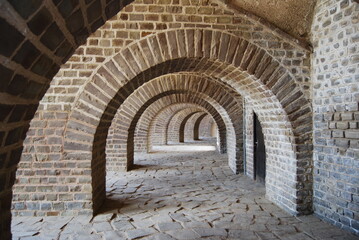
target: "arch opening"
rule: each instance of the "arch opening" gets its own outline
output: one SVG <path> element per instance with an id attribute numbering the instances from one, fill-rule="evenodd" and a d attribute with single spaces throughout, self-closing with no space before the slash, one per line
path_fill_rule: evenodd
<path id="1" fill-rule="evenodd" d="M 90 210 L 93 202 L 96 206 L 103 201 L 105 194 L 104 178 L 105 168 L 104 162 L 107 132 L 116 111 L 129 94 L 145 83 L 163 74 L 189 72 L 205 76 L 212 81 L 218 81 L 232 88 L 236 92 L 246 98 L 246 102 L 257 111 L 260 119 L 263 124 L 265 140 L 276 144 L 268 144 L 269 170 L 269 182 L 267 190 L 267 197 L 288 211 L 294 214 L 310 211 L 310 182 L 302 183 L 307 186 L 298 188 L 298 175 L 302 175 L 306 178 L 311 176 L 309 171 L 296 171 L 301 162 L 311 161 L 308 157 L 311 141 L 310 112 L 310 106 L 290 73 L 268 54 L 257 46 L 228 33 L 209 30 L 187 30 L 171 30 L 158 34 L 151 35 L 129 46 L 103 65 L 84 89 L 83 93 L 79 97 L 67 122 L 64 134 L 64 159 L 68 161 L 84 161 L 91 158 L 91 192 L 95 193 L 88 201 Z M 284 168 L 290 171 L 279 175 L 285 178 L 280 178 L 273 173 L 282 172 Z M 227 40 L 238 43 L 234 50 L 231 44 L 226 44 Z M 195 44 L 194 36 L 201 39 L 201 44 Z M 179 42 L 183 42 L 194 48 L 183 47 Z M 283 169 L 276 163 L 286 164 Z M 233 153 L 238 155 L 238 149 L 234 148 Z M 151 46 L 151 42 L 157 44 L 155 49 Z M 73 143 L 74 138 L 83 140 Z M 195 90 L 199 85 L 191 85 Z M 142 53 L 150 51 L 145 57 Z M 179 41 L 167 41 L 174 38 Z M 86 116 L 80 115 L 86 112 Z M 310 164 L 305 167 L 310 168 Z"/>

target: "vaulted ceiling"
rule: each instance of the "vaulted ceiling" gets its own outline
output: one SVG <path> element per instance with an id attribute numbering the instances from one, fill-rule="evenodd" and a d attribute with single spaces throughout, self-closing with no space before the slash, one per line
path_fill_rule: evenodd
<path id="1" fill-rule="evenodd" d="M 276 26 L 293 37 L 305 40 L 309 41 L 310 28 L 312 21 L 314 8 L 316 4 L 317 0 L 219 0 L 226 4 L 237 9 L 238 11 L 247 12 L 263 19 Z"/>

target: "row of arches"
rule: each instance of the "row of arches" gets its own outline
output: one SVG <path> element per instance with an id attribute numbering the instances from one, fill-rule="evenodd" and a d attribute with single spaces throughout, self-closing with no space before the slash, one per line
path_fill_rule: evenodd
<path id="1" fill-rule="evenodd" d="M 141 118 L 146 119 L 148 126 L 142 126 L 150 133 L 157 130 L 150 127 L 156 111 L 169 105 L 177 103 L 196 104 L 213 117 L 218 127 L 219 150 L 223 153 L 227 153 L 229 166 L 236 173 L 243 172 L 244 159 L 243 154 L 243 99 L 257 114 L 263 127 L 267 154 L 267 197 L 288 211 L 294 214 L 311 212 L 311 157 L 311 112 L 309 103 L 289 71 L 259 47 L 229 33 L 214 30 L 189 29 L 185 30 L 171 30 L 148 36 L 122 50 L 101 66 L 91 80 L 85 85 L 82 93 L 76 98 L 63 130 L 61 161 L 77 166 L 77 170 L 63 170 L 75 179 L 74 188 L 90 193 L 79 202 L 69 196 L 69 202 L 78 202 L 75 208 L 65 207 L 61 210 L 72 213 L 87 211 L 98 212 L 106 196 L 105 184 L 106 169 L 116 170 L 125 168 L 129 170 L 133 165 L 136 126 Z M 68 178 L 59 176 L 53 184 L 61 184 Z M 21 195 L 21 191 L 17 191 L 15 197 Z M 81 176 L 81 187 L 77 181 Z M 61 194 L 68 194 L 66 189 Z M 28 184 L 31 180 L 23 181 Z M 171 128 L 179 126 L 167 126 Z"/>
<path id="2" fill-rule="evenodd" d="M 355 122 L 357 110 L 354 67 L 357 63 L 352 51 L 341 50 L 355 46 L 355 20 L 357 6 L 355 1 L 318 1 L 314 14 L 310 44 L 302 39 L 293 38 L 266 20 L 236 8 L 236 3 L 225 4 L 220 1 L 100 1 L 5 1 L 0 2 L 0 30 L 5 33 L 0 36 L 0 235 L 1 239 L 11 239 L 11 205 L 14 215 L 65 215 L 94 214 L 103 202 L 106 166 L 131 166 L 132 151 L 146 151 L 157 144 L 164 144 L 170 137 L 167 126 L 159 123 L 175 116 L 169 109 L 184 104 L 183 110 L 193 107 L 208 115 L 199 123 L 200 131 L 210 132 L 209 125 L 218 126 L 218 149 L 229 153 L 231 170 L 253 176 L 253 116 L 255 112 L 263 128 L 267 159 L 266 196 L 280 207 L 293 214 L 307 214 L 313 210 L 322 217 L 338 225 L 356 230 L 355 175 L 352 166 L 356 159 L 357 142 Z M 135 145 L 113 154 L 123 157 L 111 159 L 111 147 L 108 143 L 118 136 L 118 132 L 125 133 L 120 141 L 126 146 Z M 145 89 L 135 97 L 133 93 L 156 78 L 162 89 L 154 95 L 147 95 L 154 89 Z M 178 80 L 183 84 L 198 78 L 201 85 L 168 88 L 167 83 Z M 207 92 L 206 81 L 221 91 Z M 116 122 L 118 118 L 132 120 L 125 123 L 126 129 L 121 129 L 122 122 Z M 342 135 L 334 128 L 342 123 L 347 129 L 341 129 Z M 129 99 L 140 102 L 126 109 Z M 306 11 L 309 23 L 313 12 Z M 169 123 L 176 127 L 180 129 L 182 124 Z M 171 79 L 160 83 L 159 78 Z M 341 29 L 334 27 L 343 22 Z M 329 71 L 332 64 L 335 74 Z M 118 116 L 128 111 L 130 115 Z M 153 9 L 161 11 L 154 15 Z M 341 169 L 348 169 L 344 175 Z"/>

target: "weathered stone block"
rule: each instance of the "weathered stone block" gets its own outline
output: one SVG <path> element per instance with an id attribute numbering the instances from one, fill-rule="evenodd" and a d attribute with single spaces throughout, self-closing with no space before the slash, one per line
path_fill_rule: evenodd
<path id="1" fill-rule="evenodd" d="M 345 136 L 346 138 L 355 139 L 359 139 L 359 130 L 348 130 L 346 131 L 345 132 Z"/>

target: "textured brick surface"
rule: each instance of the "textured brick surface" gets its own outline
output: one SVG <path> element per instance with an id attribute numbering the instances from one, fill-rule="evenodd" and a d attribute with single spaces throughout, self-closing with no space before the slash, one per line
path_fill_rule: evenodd
<path id="1" fill-rule="evenodd" d="M 185 30 L 169 31 L 156 35 L 152 35 L 124 49 L 98 70 L 96 75 L 87 83 L 83 93 L 78 97 L 68 121 L 63 143 L 64 151 L 62 158 L 82 162 L 90 155 L 94 156 L 92 165 L 86 162 L 86 166 L 95 169 L 91 183 L 94 193 L 93 199 L 95 205 L 99 206 L 104 196 L 104 175 L 105 169 L 104 158 L 107 132 L 114 114 L 113 109 L 117 109 L 122 101 L 141 84 L 151 79 L 161 75 L 164 69 L 168 72 L 177 72 L 182 71 L 201 72 L 213 78 L 221 78 L 236 91 L 247 93 L 259 115 L 265 129 L 265 133 L 272 142 L 268 142 L 268 154 L 269 158 L 267 195 L 272 200 L 293 213 L 300 211 L 306 212 L 310 211 L 311 181 L 309 173 L 306 169 L 311 167 L 310 158 L 306 152 L 312 150 L 306 147 L 310 142 L 310 121 L 304 121 L 304 124 L 294 124 L 293 137 L 289 137 L 291 133 L 289 122 L 285 122 L 281 116 L 287 111 L 290 115 L 288 120 L 307 119 L 306 115 L 311 113 L 304 110 L 308 104 L 294 78 L 291 84 L 283 84 L 282 78 L 290 82 L 290 75 L 285 74 L 286 70 L 264 53 L 258 50 L 256 46 L 248 43 L 242 44 L 240 48 L 236 48 L 235 54 L 224 54 L 224 51 L 232 52 L 226 44 L 221 44 L 221 40 L 237 38 L 233 35 L 227 35 L 219 31 L 199 30 Z M 202 55 L 204 45 L 195 44 L 195 39 L 207 36 L 213 39 L 207 47 L 212 49 L 210 57 L 214 59 L 220 56 L 226 56 L 226 60 L 235 64 L 219 63 L 210 60 L 198 61 L 182 59 L 170 62 L 171 56 L 187 56 Z M 58 107 L 52 104 L 53 98 L 48 95 L 44 99 L 44 104 L 40 109 L 56 110 L 71 109 L 73 99 L 67 96 L 63 105 Z M 280 109 L 281 102 L 273 102 L 272 94 L 260 86 L 265 83 L 279 96 L 284 105 L 284 109 Z M 239 70 L 235 67 L 248 68 L 263 79 L 259 82 Z M 219 97 L 221 104 L 229 104 L 227 108 L 234 112 L 239 111 L 226 100 L 226 95 L 215 93 L 211 95 Z M 299 172 L 303 177 L 299 178 L 304 180 L 305 187 L 297 190 L 294 186 Z M 237 158 L 242 155 L 238 147 L 228 149 L 228 154 Z M 240 138 L 241 131 L 233 131 L 227 128 L 228 136 L 233 136 L 230 142 L 235 142 L 235 137 Z M 297 160 L 291 146 L 292 142 L 297 141 L 299 154 Z M 174 37 L 178 39 L 186 39 L 186 47 L 182 48 L 178 41 L 167 42 Z M 73 184 L 76 185 L 79 175 L 87 173 L 85 169 L 74 173 Z M 72 78 L 79 75 L 64 71 L 63 75 Z M 29 153 L 30 160 L 38 156 L 40 152 Z M 292 171 L 292 173 L 279 174 L 281 168 Z M 295 196 L 305 199 L 297 207 L 297 200 Z M 298 165 L 302 170 L 297 173 L 296 161 L 304 162 Z M 267 96 L 267 100 L 274 103 L 269 105 L 260 97 Z M 251 57 L 258 52 L 264 61 L 258 61 L 259 57 Z M 296 98 L 297 102 L 291 102 L 287 99 L 293 98 L 292 93 Z M 287 166 L 282 168 L 275 162 L 282 162 Z M 74 187 L 80 191 L 84 187 L 91 189 L 89 185 L 85 185 L 80 188 Z M 54 125 L 65 126 L 54 119 Z M 260 64 L 272 66 L 265 70 Z M 90 147 L 93 139 L 97 139 L 94 143 L 95 148 Z M 150 50 L 149 55 L 144 55 L 146 49 Z M 133 84 L 126 84 L 130 77 Z M 48 152 L 44 152 L 44 157 L 49 156 Z M 246 56 L 242 59 L 241 51 Z M 194 90 L 200 86 L 193 85 Z M 238 42 L 245 40 L 233 39 Z M 92 155 L 90 148 L 96 154 Z M 231 168 L 236 169 L 235 163 Z M 78 83 L 85 84 L 84 80 Z M 284 174 L 288 179 L 282 178 Z M 58 84 L 55 77 L 54 83 Z M 157 89 L 162 91 L 162 86 Z M 63 99 L 58 96 L 57 100 Z"/>
<path id="2" fill-rule="evenodd" d="M 314 45 L 313 68 L 312 72 L 313 80 L 314 126 L 314 210 L 316 214 L 333 224 L 359 234 L 359 211 L 358 207 L 359 193 L 359 176 L 358 115 L 358 91 L 359 87 L 358 80 L 358 62 L 357 58 L 358 40 L 358 24 L 359 4 L 352 1 L 319 1 L 315 11 L 314 23 L 312 29 L 313 35 L 312 40 Z"/>
<path id="3" fill-rule="evenodd" d="M 0 30 L 7 33 L 0 36 L 0 121 L 0 190 L 0 220 L 1 238 L 9 238 L 11 191 L 18 163 L 21 157 L 13 200 L 14 214 L 31 215 L 73 215 L 91 213 L 99 208 L 105 197 L 105 176 L 109 137 L 121 133 L 118 145 L 124 157 L 118 166 L 126 166 L 136 150 L 149 150 L 152 143 L 165 143 L 170 136 L 163 133 L 166 125 L 158 122 L 167 119 L 164 113 L 174 116 L 176 107 L 168 105 L 182 101 L 211 115 L 199 123 L 199 136 L 210 136 L 212 123 L 218 126 L 219 149 L 225 149 L 229 155 L 231 168 L 236 172 L 244 168 L 249 176 L 253 175 L 252 112 L 256 112 L 263 127 L 267 152 L 267 168 L 266 193 L 268 198 L 292 214 L 311 213 L 313 201 L 316 214 L 336 225 L 358 233 L 358 163 L 359 134 L 358 93 L 358 28 L 358 3 L 352 0 L 333 1 L 329 0 L 318 1 L 312 29 L 313 54 L 262 20 L 235 10 L 218 2 L 177 0 L 173 1 L 162 0 L 110 1 L 26 1 L 11 0 L 0 3 Z M 136 90 L 153 79 L 168 74 L 176 77 L 182 72 L 189 75 L 188 79 L 193 80 L 199 75 L 216 85 L 217 91 L 210 91 L 211 84 L 204 83 L 185 86 L 179 81 L 172 79 L 136 95 Z M 177 129 L 194 133 L 194 115 L 185 122 L 176 122 Z M 161 98 L 154 103 L 146 102 L 156 92 Z M 170 95 L 167 91 L 170 81 L 178 92 Z M 127 121 L 123 126 L 112 129 L 111 123 Z M 238 96 L 246 100 L 244 105 L 233 103 Z M 217 111 L 217 116 L 208 108 L 209 104 Z M 311 135 L 314 134 L 314 157 Z M 127 139 L 133 140 L 134 144 L 127 145 Z"/>

